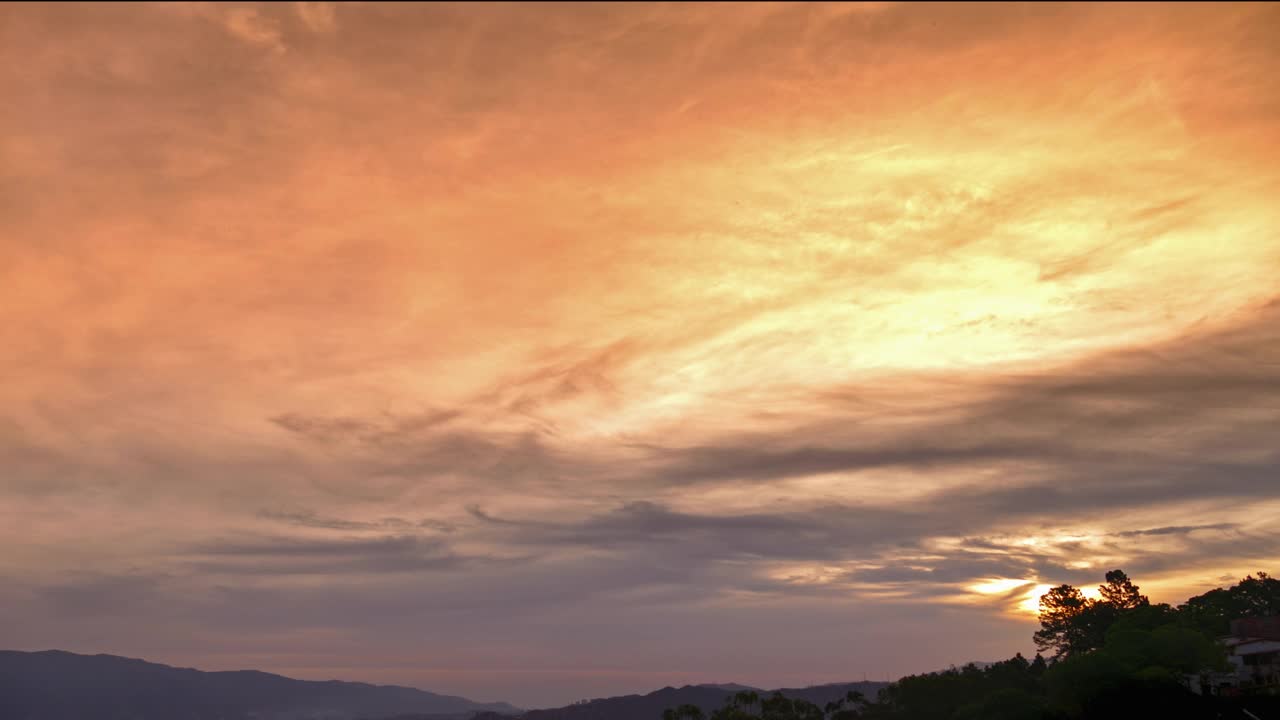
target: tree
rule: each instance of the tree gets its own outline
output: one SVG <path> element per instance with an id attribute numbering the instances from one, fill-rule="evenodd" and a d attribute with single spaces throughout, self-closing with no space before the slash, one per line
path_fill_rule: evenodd
<path id="1" fill-rule="evenodd" d="M 672 709 L 669 708 L 663 711 L 663 720 L 702 720 L 704 717 L 703 711 L 698 706 L 690 704 L 683 704 L 676 708 Z"/>
<path id="2" fill-rule="evenodd" d="M 1052 589 L 1040 599 L 1040 618 L 1042 629 L 1034 634 L 1034 639 L 1039 650 L 1054 650 L 1053 659 L 1057 660 L 1099 648 L 1103 645 L 1107 629 L 1119 621 L 1138 612 L 1149 614 L 1157 611 L 1146 611 L 1150 606 L 1149 600 L 1121 569 L 1106 572 L 1105 583 L 1099 587 L 1100 599 L 1096 601 L 1086 598 L 1081 591 L 1071 585 L 1061 585 Z"/>
<path id="3" fill-rule="evenodd" d="M 758 716 L 748 711 L 760 703 L 759 695 L 752 691 L 739 691 L 727 699 L 725 706 L 714 711 L 711 716 L 711 720 L 757 720 Z"/>
<path id="4" fill-rule="evenodd" d="M 1048 703 L 1043 695 L 1030 691 L 1012 688 L 1002 688 L 989 693 L 979 701 L 959 707 L 954 716 L 955 720 L 1041 720 L 1046 716 Z"/>
<path id="5" fill-rule="evenodd" d="M 1119 611 L 1130 610 L 1149 605 L 1149 601 L 1147 597 L 1139 592 L 1139 587 L 1133 583 L 1122 570 L 1116 569 L 1105 574 L 1106 583 L 1098 588 L 1103 602 Z"/>
<path id="6" fill-rule="evenodd" d="M 1034 659 L 1030 664 L 1028 668 L 1028 671 L 1031 676 L 1035 678 L 1039 678 L 1043 676 L 1048 666 L 1046 661 L 1042 654 L 1037 653 Z"/>
<path id="7" fill-rule="evenodd" d="M 1280 581 L 1261 571 L 1257 576 L 1249 575 L 1233 586 L 1225 589 L 1219 588 L 1190 599 L 1178 608 L 1181 623 L 1214 636 L 1226 635 L 1229 631 L 1231 621 L 1237 619 L 1280 615 Z"/>
<path id="8" fill-rule="evenodd" d="M 709 720 L 862 720 L 864 711 L 871 706 L 862 694 L 855 691 L 848 692 L 845 697 L 829 703 L 824 708 L 803 699 L 786 697 L 778 692 L 763 698 L 753 691 L 741 691 L 727 698 L 723 707 L 715 710 L 711 713 Z M 685 704 L 679 708 L 664 710 L 663 720 L 700 720 L 703 716 L 697 707 Z"/>
<path id="9" fill-rule="evenodd" d="M 1241 613 L 1239 617 L 1262 617 L 1280 615 L 1280 581 L 1264 572 L 1259 572 L 1256 577 L 1249 575 L 1230 590 L 1237 603 L 1237 608 Z"/>
<path id="10" fill-rule="evenodd" d="M 866 709 L 869 704 L 861 692 L 850 690 L 844 697 L 826 704 L 823 709 L 829 720 L 856 720 L 861 717 L 862 711 Z"/>
<path id="11" fill-rule="evenodd" d="M 1167 720 L 1199 720 L 1216 716 L 1217 698 L 1197 695 L 1187 685 L 1188 679 L 1228 668 L 1224 647 L 1215 640 L 1233 619 L 1280 614 L 1280 581 L 1263 573 L 1249 576 L 1236 585 L 1192 598 L 1176 610 L 1165 604 L 1152 604 L 1122 570 L 1108 571 L 1098 600 L 1091 600 L 1070 584 L 1057 586 L 1040 598 L 1041 629 L 1033 636 L 1041 650 L 1053 650 L 1051 663 L 1039 652 L 1031 662 L 1021 655 L 980 668 L 974 664 L 933 673 L 904 677 L 882 690 L 874 703 L 855 693 L 823 707 L 777 694 L 764 698 L 750 692 L 734 695 L 709 720 L 1103 720 L 1157 717 Z M 701 714 L 679 715 L 669 710 L 663 720 L 700 720 Z"/>
<path id="12" fill-rule="evenodd" d="M 1052 589 L 1039 599 L 1039 617 L 1042 628 L 1033 635 L 1038 651 L 1053 650 L 1053 659 L 1058 660 L 1096 648 L 1101 644 L 1101 633 L 1094 627 L 1096 612 L 1094 602 L 1085 597 L 1079 589 L 1065 584 Z"/>
<path id="13" fill-rule="evenodd" d="M 1106 650 L 1071 657 L 1051 667 L 1045 677 L 1048 698 L 1053 705 L 1064 710 L 1068 717 L 1092 720 L 1132 720 L 1136 718 L 1157 718 L 1173 720 L 1203 720 L 1217 715 L 1204 705 L 1210 701 L 1193 694 L 1180 683 L 1178 673 L 1162 666 L 1149 666 L 1136 671 Z"/>
<path id="14" fill-rule="evenodd" d="M 821 708 L 814 704 L 801 699 L 787 698 L 780 693 L 776 692 L 771 697 L 761 700 L 761 720 L 825 720 L 825 714 Z"/>

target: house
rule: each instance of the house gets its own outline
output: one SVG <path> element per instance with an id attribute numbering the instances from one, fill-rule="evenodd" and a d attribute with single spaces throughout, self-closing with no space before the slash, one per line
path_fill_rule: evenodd
<path id="1" fill-rule="evenodd" d="M 1216 693 L 1224 695 L 1257 694 L 1280 694 L 1280 616 L 1240 619 L 1231 622 L 1229 636 L 1219 639 L 1227 650 L 1231 670 L 1226 673 L 1216 673 L 1206 680 Z"/>

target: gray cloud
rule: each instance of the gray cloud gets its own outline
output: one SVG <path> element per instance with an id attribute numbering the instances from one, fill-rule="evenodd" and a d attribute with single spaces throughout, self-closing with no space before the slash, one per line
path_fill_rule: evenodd
<path id="1" fill-rule="evenodd" d="M 371 521 L 362 521 L 322 516 L 312 511 L 263 510 L 258 514 L 262 518 L 300 527 L 320 529 L 365 531 L 384 530 L 404 530 L 414 528 L 429 529 L 447 533 L 457 529 L 453 524 L 433 519 L 424 519 L 413 521 L 397 517 L 386 517 Z"/>
<path id="2" fill-rule="evenodd" d="M 922 503 L 965 510 L 958 515 L 986 520 L 1066 508 L 1074 510 L 1111 509 L 1206 498 L 1275 498 L 1274 476 L 1280 466 L 1280 452 L 1266 442 L 1280 418 L 1280 303 L 1263 306 L 1248 322 L 1229 331 L 1183 337 L 1164 346 L 1091 358 L 1086 364 L 1033 376 L 1008 376 L 993 382 L 986 394 L 973 399 L 972 388 L 937 394 L 927 401 L 940 421 L 925 416 L 899 432 L 865 428 L 867 416 L 913 418 L 920 410 L 915 397 L 906 413 L 882 406 L 867 410 L 855 387 L 833 396 L 854 398 L 846 423 L 840 420 L 842 404 L 828 405 L 821 414 L 832 417 L 818 425 L 806 422 L 776 434 L 753 434 L 692 448 L 654 448 L 652 471 L 657 482 L 723 481 L 752 483 L 822 472 L 853 472 L 875 468 L 961 467 L 976 464 L 1003 467 L 1007 481 L 991 487 L 948 489 Z"/>
<path id="3" fill-rule="evenodd" d="M 472 510 L 474 516 L 486 522 L 494 531 L 510 533 L 512 542 L 521 545 L 575 546 L 612 549 L 663 548 L 685 555 L 690 559 L 725 559 L 755 557 L 776 558 L 802 558 L 835 557 L 854 544 L 887 542 L 883 530 L 898 517 L 872 523 L 873 512 L 836 507 L 808 512 L 719 515 L 675 512 L 660 504 L 644 501 L 626 503 L 612 511 L 574 523 L 553 523 L 495 517 L 478 508 Z"/>
<path id="4" fill-rule="evenodd" d="M 335 539 L 269 538 L 212 543 L 192 548 L 185 554 L 189 562 L 202 572 L 238 575 L 283 575 L 296 574 L 331 575 L 422 572 L 453 570 L 494 559 L 459 555 L 443 540 L 404 535 L 373 538 Z"/>
<path id="5" fill-rule="evenodd" d="M 36 589 L 36 597 L 58 615 L 89 617 L 115 616 L 128 615 L 144 608 L 153 609 L 162 602 L 163 592 L 167 580 L 167 576 L 138 572 L 122 575 L 77 573 Z"/>
<path id="6" fill-rule="evenodd" d="M 553 435 L 534 426 L 523 432 L 490 432 L 481 426 L 434 431 L 429 421 L 379 447 L 370 460 L 387 472 L 410 476 L 454 472 L 510 483 L 587 477 L 622 485 L 662 488 L 701 483 L 762 483 L 820 473 L 847 473 L 888 468 L 924 470 L 975 466 L 1007 468 L 1004 487 L 954 490 L 930 500 L 1009 514 L 1062 502 L 1071 508 L 1114 507 L 1212 497 L 1267 497 L 1280 453 L 1264 443 L 1280 413 L 1280 303 L 1261 307 L 1252 320 L 1232 330 L 1185 337 L 1141 351 L 1111 353 L 1053 373 L 1003 376 L 982 386 L 935 387 L 926 398 L 908 392 L 895 401 L 880 389 L 852 387 L 828 391 L 802 406 L 824 419 L 817 423 L 802 415 L 789 427 L 687 446 L 626 443 L 630 458 L 618 463 L 553 447 Z M 895 417 L 906 421 L 902 430 L 887 429 Z M 361 421 L 343 420 L 339 427 L 362 427 Z M 323 419 L 305 421 L 311 426 L 328 427 Z M 458 408 L 448 416 L 459 417 L 473 411 Z"/>
<path id="7" fill-rule="evenodd" d="M 265 511 L 258 513 L 261 517 L 303 527 L 323 529 L 348 530 L 374 530 L 389 527 L 402 527 L 408 524 L 404 521 L 396 518 L 392 518 L 377 522 L 343 520 L 339 518 L 323 517 L 311 512 Z"/>
<path id="8" fill-rule="evenodd" d="M 627 444 L 628 460 L 612 463 L 552 446 L 555 437 L 535 430 L 520 434 L 420 424 L 391 442 L 370 443 L 366 460 L 414 479 L 450 471 L 509 485 L 563 478 L 650 499 L 620 500 L 613 509 L 576 520 L 541 520 L 535 512 L 511 516 L 472 506 L 469 512 L 481 524 L 465 531 L 513 547 L 605 549 L 624 561 L 651 553 L 693 568 L 737 560 L 863 562 L 875 566 L 848 574 L 849 582 L 921 584 L 921 590 L 990 576 L 1041 577 L 1088 583 L 1097 571 L 1067 567 L 1067 543 L 1048 553 L 1013 548 L 989 533 L 1061 521 L 1063 516 L 1113 518 L 1128 511 L 1189 503 L 1275 499 L 1280 452 L 1267 443 L 1280 416 L 1280 305 L 1273 301 L 1237 328 L 1191 336 L 1139 352 L 1117 352 L 1053 372 L 999 377 L 975 394 L 973 386 L 936 386 L 928 399 L 857 387 L 829 391 L 819 398 L 821 423 L 805 418 L 771 433 L 756 432 L 696 446 Z M 676 487 L 713 483 L 751 489 L 816 473 L 856 473 L 870 469 L 941 470 L 970 467 L 999 468 L 999 482 L 943 485 L 909 500 L 878 498 L 766 512 L 678 512 L 659 499 Z M 1235 533 L 1231 523 L 1207 523 L 1117 531 L 1102 548 L 1132 555 L 1134 568 L 1153 572 L 1222 555 L 1250 554 L 1262 538 Z M 964 549 L 939 557 L 925 545 L 939 536 L 964 538 Z M 1176 547 L 1143 551 L 1143 538 L 1178 540 Z M 735 587 L 758 587 L 748 574 L 722 580 Z M 897 431 L 867 419 L 911 418 Z M 560 378 L 565 371 L 549 368 L 529 377 Z M 899 560 L 910 553 L 935 555 L 928 562 Z M 473 408 L 457 408 L 449 417 L 475 416 Z"/>
<path id="9" fill-rule="evenodd" d="M 1227 523 L 1184 526 L 1172 526 L 1140 530 L 1126 531 L 1115 533 L 1120 537 L 1154 536 L 1173 535 L 1183 535 L 1203 530 L 1225 530 L 1234 528 L 1235 524 Z"/>

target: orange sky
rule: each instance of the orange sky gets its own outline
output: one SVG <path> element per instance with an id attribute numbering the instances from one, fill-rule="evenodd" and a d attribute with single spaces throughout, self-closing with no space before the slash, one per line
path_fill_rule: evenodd
<path id="1" fill-rule="evenodd" d="M 1061 582 L 1095 584 L 1121 566 L 1158 600 L 1176 601 L 1276 561 L 1280 422 L 1280 12 L 1275 5 L 989 5 L 867 4 L 383 5 L 174 3 L 162 5 L 5 5 L 0 15 L 0 249 L 0 567 L 1 635 L 16 647 L 110 652 L 212 668 L 251 666 L 303 676 L 391 681 L 532 706 L 704 680 L 779 685 L 891 675 L 1029 651 L 1034 588 Z"/>

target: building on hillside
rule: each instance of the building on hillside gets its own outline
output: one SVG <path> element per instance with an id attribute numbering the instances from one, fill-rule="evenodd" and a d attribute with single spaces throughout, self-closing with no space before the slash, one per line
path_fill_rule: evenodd
<path id="1" fill-rule="evenodd" d="M 1273 693 L 1280 692 L 1280 616 L 1263 618 L 1252 618 L 1233 621 L 1231 625 L 1231 634 L 1224 642 L 1229 652 L 1228 658 L 1239 681 L 1238 687 L 1269 691 Z"/>
<path id="2" fill-rule="evenodd" d="M 1280 616 L 1260 618 L 1249 618 L 1232 621 L 1229 636 L 1219 639 L 1227 651 L 1231 670 L 1225 673 L 1215 673 L 1197 679 L 1191 683 L 1193 689 L 1224 695 L 1259 694 L 1280 694 Z"/>

